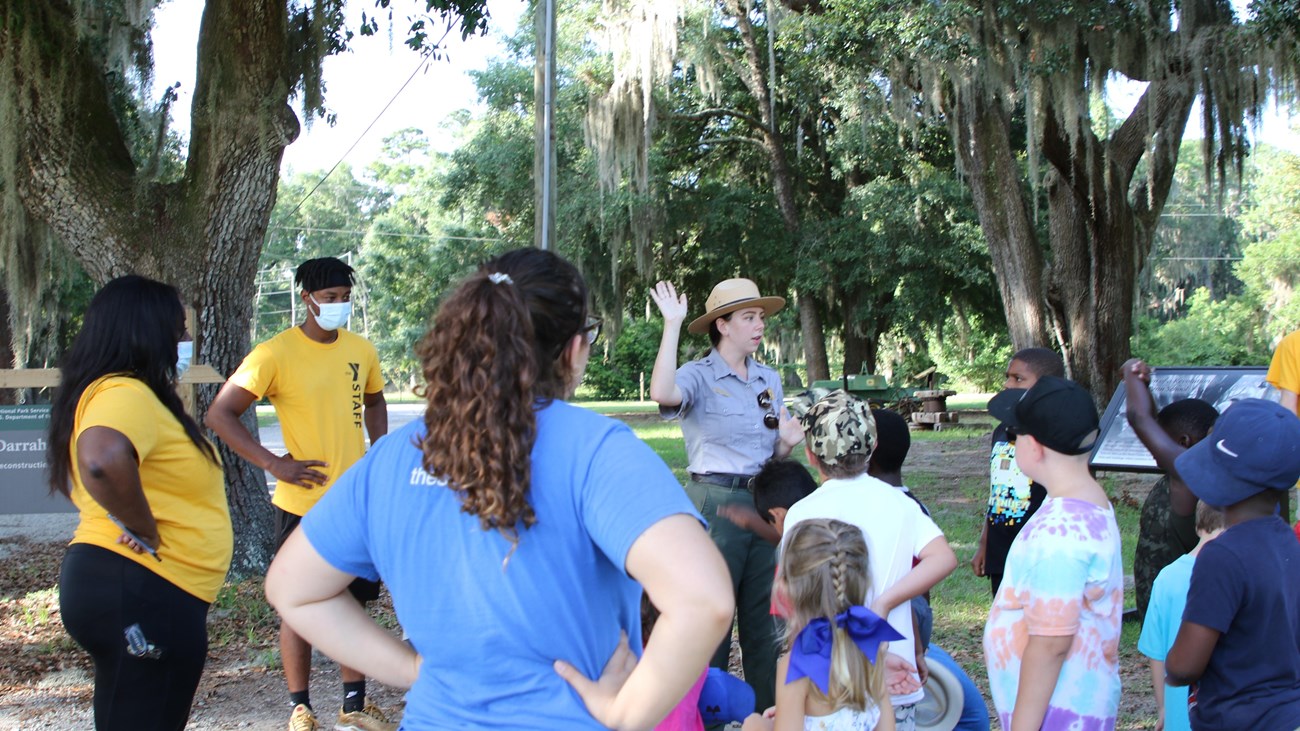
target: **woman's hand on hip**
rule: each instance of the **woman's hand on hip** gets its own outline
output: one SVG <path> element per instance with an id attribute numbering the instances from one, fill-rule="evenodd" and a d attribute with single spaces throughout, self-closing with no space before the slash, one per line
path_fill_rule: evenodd
<path id="1" fill-rule="evenodd" d="M 618 719 L 613 718 L 611 713 L 615 699 L 637 665 L 637 657 L 630 649 L 626 633 L 621 631 L 619 642 L 599 677 L 594 681 L 588 678 L 574 666 L 563 660 L 555 660 L 554 670 L 573 687 L 594 719 L 608 727 L 616 727 Z"/>

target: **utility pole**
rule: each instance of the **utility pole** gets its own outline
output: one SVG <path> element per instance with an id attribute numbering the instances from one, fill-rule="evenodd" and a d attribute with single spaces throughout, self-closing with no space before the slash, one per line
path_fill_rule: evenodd
<path id="1" fill-rule="evenodd" d="M 556 162 L 554 125 L 556 24 L 556 0 L 538 0 L 535 20 L 537 45 L 535 71 L 535 148 L 534 171 L 535 195 L 535 244 L 539 249 L 548 250 L 553 247 L 556 187 L 555 174 Z"/>

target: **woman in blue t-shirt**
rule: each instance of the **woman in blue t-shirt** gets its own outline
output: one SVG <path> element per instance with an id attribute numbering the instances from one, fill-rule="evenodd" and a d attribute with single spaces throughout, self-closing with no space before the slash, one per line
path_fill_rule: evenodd
<path id="1" fill-rule="evenodd" d="M 733 607 L 726 567 L 668 467 L 623 424 L 566 403 L 580 381 L 600 324 L 588 315 L 586 285 L 573 265 L 549 252 L 523 248 L 488 261 L 450 293 L 417 350 L 425 378 L 426 417 L 381 439 L 317 504 L 282 548 L 267 576 L 267 596 L 294 630 L 336 660 L 388 684 L 409 688 L 403 728 L 553 728 L 648 727 L 664 716 L 690 688 L 728 628 Z M 345 592 L 353 576 L 384 580 L 410 645 L 376 625 Z M 663 614 L 640 661 L 639 600 L 641 586 Z"/>

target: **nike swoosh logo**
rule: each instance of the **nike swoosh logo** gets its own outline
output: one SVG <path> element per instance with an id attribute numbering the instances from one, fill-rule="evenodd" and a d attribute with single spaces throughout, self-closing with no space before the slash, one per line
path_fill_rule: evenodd
<path id="1" fill-rule="evenodd" d="M 1236 458 L 1240 456 L 1238 454 L 1233 452 L 1225 446 L 1224 442 L 1225 440 L 1221 439 L 1216 443 L 1215 447 L 1222 452 Z"/>

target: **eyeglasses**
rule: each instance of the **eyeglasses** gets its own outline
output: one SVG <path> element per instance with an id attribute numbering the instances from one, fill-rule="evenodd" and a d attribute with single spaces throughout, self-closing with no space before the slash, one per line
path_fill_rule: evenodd
<path id="1" fill-rule="evenodd" d="M 602 319 L 595 317 L 588 317 L 585 326 L 582 331 L 586 333 L 588 345 L 594 344 L 600 334 L 602 325 Z"/>
<path id="2" fill-rule="evenodd" d="M 768 411 L 763 417 L 763 422 L 764 426 L 770 429 L 777 429 L 780 423 L 777 415 L 772 407 L 773 401 L 773 394 L 771 389 L 766 389 L 757 395 L 757 403 L 760 408 Z"/>

